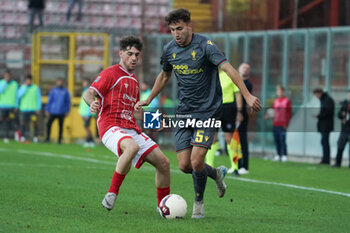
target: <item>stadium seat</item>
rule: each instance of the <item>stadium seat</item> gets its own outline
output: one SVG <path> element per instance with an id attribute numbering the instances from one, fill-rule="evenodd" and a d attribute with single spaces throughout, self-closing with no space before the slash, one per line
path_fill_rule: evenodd
<path id="1" fill-rule="evenodd" d="M 0 7 L 1 5 L 0 9 L 4 11 L 12 11 L 15 7 L 14 3 L 16 2 L 9 0 L 4 0 L 2 1 Z"/>
<path id="2" fill-rule="evenodd" d="M 17 3 L 16 10 L 20 12 L 26 12 L 28 10 L 27 7 L 27 1 L 17 1 Z"/>
<path id="3" fill-rule="evenodd" d="M 112 9 L 112 5 L 110 4 L 104 4 L 102 10 L 103 15 L 113 15 L 114 13 Z"/>
<path id="4" fill-rule="evenodd" d="M 130 11 L 131 15 L 134 16 L 140 16 L 142 12 L 141 11 L 141 5 L 132 5 Z"/>
<path id="5" fill-rule="evenodd" d="M 26 13 L 17 13 L 16 20 L 15 20 L 18 24 L 23 25 L 27 25 L 28 23 L 28 14 Z"/>

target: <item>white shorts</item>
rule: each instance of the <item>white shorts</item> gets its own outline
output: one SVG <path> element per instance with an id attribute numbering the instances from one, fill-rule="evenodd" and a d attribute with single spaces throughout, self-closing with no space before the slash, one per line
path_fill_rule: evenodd
<path id="1" fill-rule="evenodd" d="M 143 158 L 149 154 L 152 150 L 159 146 L 155 142 L 144 133 L 138 134 L 135 130 L 131 129 L 127 129 L 116 127 L 112 127 L 105 133 L 102 139 L 102 143 L 110 150 L 119 157 L 121 156 L 120 143 L 123 139 L 130 138 L 134 140 L 138 144 L 140 148 L 137 154 L 132 161 L 133 166 L 138 169 L 141 167 L 144 162 Z"/>

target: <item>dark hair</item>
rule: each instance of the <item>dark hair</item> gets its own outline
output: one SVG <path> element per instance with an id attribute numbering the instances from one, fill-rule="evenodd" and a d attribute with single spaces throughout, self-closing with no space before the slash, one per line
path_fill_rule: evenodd
<path id="1" fill-rule="evenodd" d="M 313 91 L 314 94 L 318 93 L 322 94 L 323 92 L 324 91 L 320 88 L 315 88 Z"/>
<path id="2" fill-rule="evenodd" d="M 10 75 L 11 75 L 11 71 L 8 69 L 6 69 L 4 73 L 6 73 Z"/>
<path id="3" fill-rule="evenodd" d="M 32 79 L 32 75 L 31 74 L 27 74 L 25 79 L 33 80 Z"/>
<path id="4" fill-rule="evenodd" d="M 168 13 L 168 14 L 165 18 L 165 20 L 167 23 L 169 25 L 173 23 L 177 23 L 181 21 L 181 20 L 186 23 L 192 22 L 191 21 L 191 14 L 188 10 L 183 8 L 179 8 L 179 9 L 174 10 Z"/>
<path id="5" fill-rule="evenodd" d="M 283 91 L 285 91 L 285 88 L 280 84 L 276 85 L 276 88 L 279 88 Z"/>
<path id="6" fill-rule="evenodd" d="M 120 50 L 125 50 L 129 47 L 135 47 L 137 50 L 142 51 L 143 43 L 142 45 L 141 39 L 135 36 L 125 36 L 127 37 L 123 37 L 120 41 Z"/>

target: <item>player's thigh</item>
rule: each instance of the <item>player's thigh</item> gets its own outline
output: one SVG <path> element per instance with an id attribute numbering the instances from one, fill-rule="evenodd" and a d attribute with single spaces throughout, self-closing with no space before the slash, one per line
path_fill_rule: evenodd
<path id="1" fill-rule="evenodd" d="M 129 154 L 135 156 L 138 152 L 140 148 L 138 144 L 137 144 L 133 138 L 125 138 L 121 140 L 119 144 L 119 148 L 121 153 L 127 152 Z"/>
<path id="2" fill-rule="evenodd" d="M 175 141 L 176 153 L 181 153 L 181 152 L 189 149 L 192 148 L 191 142 L 193 131 L 195 129 L 189 128 L 184 128 L 176 127 L 175 130 L 174 135 L 175 133 Z"/>
<path id="3" fill-rule="evenodd" d="M 102 142 L 106 147 L 116 155 L 119 157 L 121 156 L 122 152 L 121 143 L 126 139 L 132 139 L 133 141 L 133 137 L 126 132 L 126 131 L 118 127 L 112 127 L 103 135 Z M 124 149 L 125 149 L 127 145 L 124 145 Z"/>
<path id="4" fill-rule="evenodd" d="M 191 157 L 191 164 L 194 170 L 199 170 L 203 168 L 204 163 L 206 154 L 207 154 L 208 148 L 199 146 L 194 146 L 192 150 Z"/>
<path id="5" fill-rule="evenodd" d="M 162 168 L 166 170 L 169 170 L 169 160 L 160 149 L 159 147 L 155 147 L 148 155 L 145 156 L 144 161 L 149 163 L 155 167 L 158 168 Z"/>
<path id="6" fill-rule="evenodd" d="M 178 165 L 181 171 L 185 172 L 186 173 L 191 173 L 192 171 L 191 159 L 191 155 L 192 147 L 191 148 L 177 152 L 177 155 Z"/>

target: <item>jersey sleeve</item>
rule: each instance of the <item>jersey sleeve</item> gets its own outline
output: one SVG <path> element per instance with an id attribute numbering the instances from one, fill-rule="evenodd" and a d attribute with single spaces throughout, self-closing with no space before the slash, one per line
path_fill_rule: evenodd
<path id="1" fill-rule="evenodd" d="M 94 81 L 91 85 L 90 88 L 97 92 L 98 95 L 102 98 L 104 97 L 112 86 L 112 77 L 110 77 L 104 72 L 102 72 Z"/>
<path id="2" fill-rule="evenodd" d="M 202 42 L 205 43 L 205 50 L 206 56 L 209 61 L 216 66 L 220 67 L 223 63 L 227 62 L 227 60 L 223 53 L 218 49 L 214 43 L 209 40 L 205 41 L 207 42 Z"/>
<path id="3" fill-rule="evenodd" d="M 166 48 L 168 47 L 164 47 L 163 54 L 162 54 L 160 63 L 162 66 L 163 71 L 167 72 L 171 72 L 173 69 L 172 65 L 169 62 L 167 56 L 167 50 Z"/>

